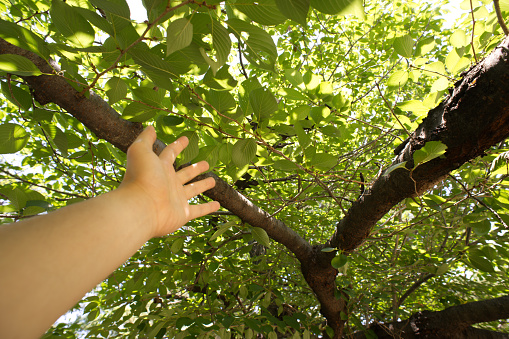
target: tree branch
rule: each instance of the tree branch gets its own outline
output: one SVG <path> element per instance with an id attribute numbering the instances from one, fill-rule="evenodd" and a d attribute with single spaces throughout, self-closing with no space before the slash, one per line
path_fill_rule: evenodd
<path id="1" fill-rule="evenodd" d="M 375 333 L 378 338 L 415 338 L 419 337 L 432 339 L 447 338 L 509 338 L 508 334 L 471 327 L 471 325 L 486 322 L 509 318 L 509 295 L 497 298 L 469 303 L 450 307 L 442 311 L 433 312 L 431 311 L 425 311 L 419 312 L 413 315 L 408 319 L 402 321 L 385 324 L 372 324 L 368 329 Z M 351 337 L 356 338 L 366 338 L 365 333 L 357 332 Z"/>
<path id="2" fill-rule="evenodd" d="M 501 27 L 503 31 L 506 36 L 509 35 L 509 30 L 504 21 L 500 7 L 499 0 L 494 0 L 494 6 L 496 13 L 498 22 Z"/>
<path id="3" fill-rule="evenodd" d="M 32 89 L 36 100 L 43 105 L 51 102 L 56 104 L 80 121 L 98 137 L 106 140 L 121 150 L 125 152 L 143 129 L 142 123 L 135 123 L 125 120 L 105 101 L 93 91 L 89 91 L 89 98 L 79 94 L 73 87 L 68 84 L 64 77 L 58 75 L 60 68 L 52 59 L 48 62 L 36 54 L 16 46 L 0 38 L 0 54 L 15 54 L 23 56 L 32 61 L 44 74 L 40 76 L 28 76 L 22 77 Z M 224 207 L 252 226 L 264 229 L 271 238 L 285 246 L 296 255 L 299 260 L 305 260 L 312 250 L 310 244 L 282 222 L 273 217 L 258 207 L 216 175 L 212 173 L 206 173 L 199 178 L 212 177 L 216 180 L 216 187 L 204 194 L 219 202 Z M 154 145 L 154 151 L 159 155 L 166 145 L 158 139 Z"/>
<path id="4" fill-rule="evenodd" d="M 435 108 L 430 111 L 427 116 L 412 135 L 397 149 L 394 164 L 406 162 L 406 169 L 400 168 L 378 178 L 370 189 L 353 204 L 343 219 L 339 222 L 335 233 L 325 245 L 329 247 L 336 247 L 346 252 L 351 252 L 363 243 L 376 223 L 393 207 L 404 199 L 421 194 L 442 180 L 452 171 L 466 162 L 483 154 L 485 150 L 505 139 L 509 136 L 509 88 L 507 84 L 509 77 L 509 38 L 506 38 L 496 49 L 481 62 L 469 70 L 462 79 L 455 84 L 455 88 L 450 90 L 450 95 Z M 413 166 L 413 153 L 424 146 L 427 141 L 440 141 L 448 147 L 444 157 L 436 158 L 409 171 Z"/>

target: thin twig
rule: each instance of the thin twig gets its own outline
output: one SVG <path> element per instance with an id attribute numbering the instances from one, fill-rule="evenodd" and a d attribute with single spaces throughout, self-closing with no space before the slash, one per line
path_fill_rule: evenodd
<path id="1" fill-rule="evenodd" d="M 477 64 L 478 60 L 475 52 L 474 43 L 474 38 L 475 24 L 475 20 L 474 16 L 472 0 L 470 0 L 470 4 L 472 20 L 472 27 L 471 44 L 474 57 L 474 58 Z"/>
<path id="2" fill-rule="evenodd" d="M 112 65 L 97 75 L 89 86 L 85 87 L 80 93 L 82 95 L 95 86 L 95 85 L 103 75 L 115 68 L 116 68 L 118 63 L 127 52 L 129 50 L 142 41 L 145 37 L 145 36 L 157 23 L 159 21 L 166 15 L 170 12 L 175 10 L 192 2 L 192 0 L 188 0 L 181 3 L 173 7 L 168 6 L 162 14 L 151 23 L 147 24 L 147 26 L 145 30 L 138 39 L 129 45 L 126 49 L 122 50 L 120 54 L 113 63 Z"/>
<path id="3" fill-rule="evenodd" d="M 398 122 L 399 124 L 407 134 L 411 140 L 415 143 L 416 143 L 416 141 L 413 137 L 412 135 L 401 122 L 395 113 L 394 110 L 384 96 L 377 82 L 376 85 L 376 86 L 381 96 L 387 107 L 388 107 L 392 114 Z"/>
<path id="4" fill-rule="evenodd" d="M 469 197 L 475 200 L 484 207 L 488 209 L 497 219 L 506 229 L 509 229 L 509 226 L 508 226 L 497 212 L 483 201 L 477 197 L 471 194 L 470 190 L 467 189 L 462 182 L 455 178 L 453 175 L 449 174 L 449 176 L 455 180 L 458 184 L 460 184 L 465 191 Z"/>
<path id="5" fill-rule="evenodd" d="M 504 19 L 503 19 L 499 3 L 499 0 L 494 0 L 494 5 L 497 16 L 498 22 L 501 27 L 503 31 L 506 36 L 509 35 L 509 30 L 505 23 Z"/>

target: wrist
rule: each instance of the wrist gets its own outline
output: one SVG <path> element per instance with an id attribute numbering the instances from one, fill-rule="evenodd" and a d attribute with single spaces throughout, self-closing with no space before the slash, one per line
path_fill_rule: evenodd
<path id="1" fill-rule="evenodd" d="M 145 242 L 154 237 L 156 226 L 156 215 L 153 204 L 142 189 L 135 184 L 131 183 L 123 183 L 115 190 L 108 193 L 112 195 L 113 198 L 119 202 L 119 209 L 128 216 L 131 221 L 130 224 L 135 228 Z"/>

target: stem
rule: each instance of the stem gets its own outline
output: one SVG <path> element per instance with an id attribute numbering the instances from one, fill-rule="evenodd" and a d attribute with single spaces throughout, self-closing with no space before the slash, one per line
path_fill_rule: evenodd
<path id="1" fill-rule="evenodd" d="M 498 22 L 501 27 L 503 31 L 506 36 L 509 35 L 509 30 L 505 23 L 504 19 L 503 19 L 499 3 L 499 0 L 494 0 L 494 6 L 497 16 Z"/>

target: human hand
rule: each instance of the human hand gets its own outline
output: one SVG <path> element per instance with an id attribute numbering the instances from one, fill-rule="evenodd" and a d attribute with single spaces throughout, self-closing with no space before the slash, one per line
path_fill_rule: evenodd
<path id="1" fill-rule="evenodd" d="M 214 178 L 209 178 L 189 184 L 185 184 L 202 173 L 208 170 L 209 166 L 205 160 L 175 172 L 173 165 L 176 158 L 188 144 L 188 138 L 182 137 L 166 147 L 158 157 L 153 151 L 152 147 L 156 139 L 156 134 L 153 127 L 149 126 L 142 132 L 129 148 L 127 154 L 127 168 L 125 176 L 119 189 L 129 193 L 142 204 L 146 206 L 143 210 L 153 215 L 151 226 L 151 237 L 162 236 L 175 231 L 190 220 L 213 212 L 219 209 L 220 205 L 215 201 L 197 205 L 189 205 L 188 200 L 215 186 Z"/>

